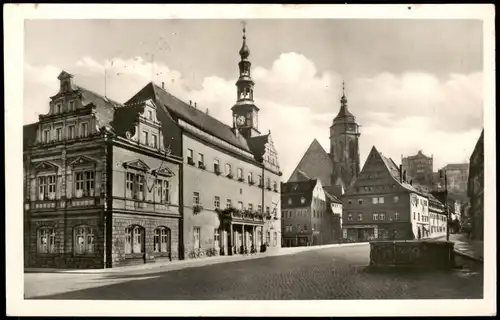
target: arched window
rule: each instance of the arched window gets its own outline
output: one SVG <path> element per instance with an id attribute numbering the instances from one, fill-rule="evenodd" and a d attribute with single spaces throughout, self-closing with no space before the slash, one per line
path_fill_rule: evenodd
<path id="1" fill-rule="evenodd" d="M 95 246 L 94 242 L 95 238 L 94 229 L 88 226 L 79 226 L 74 229 L 74 254 L 90 254 L 95 252 Z"/>
<path id="2" fill-rule="evenodd" d="M 144 234 L 145 236 L 144 228 L 140 226 L 130 226 L 125 229 L 125 253 L 144 253 Z"/>
<path id="3" fill-rule="evenodd" d="M 55 253 L 55 231 L 53 227 L 42 227 L 38 229 L 37 239 L 38 247 L 38 253 Z"/>
<path id="4" fill-rule="evenodd" d="M 154 234 L 154 252 L 169 252 L 170 250 L 170 229 L 169 229 L 165 227 L 159 227 L 155 229 Z"/>
<path id="5" fill-rule="evenodd" d="M 344 145 L 342 141 L 339 142 L 338 158 L 339 160 L 343 160 L 344 158 Z"/>

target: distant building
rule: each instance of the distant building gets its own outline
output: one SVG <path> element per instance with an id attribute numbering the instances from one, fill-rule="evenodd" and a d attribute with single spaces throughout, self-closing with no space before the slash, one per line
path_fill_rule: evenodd
<path id="1" fill-rule="evenodd" d="M 469 163 L 464 163 L 462 164 L 449 164 L 444 167 L 439 171 L 444 173 L 445 171 L 447 178 L 447 189 L 449 193 L 455 194 L 459 197 L 464 197 L 467 193 L 467 183 L 469 175 Z M 434 181 L 435 187 L 438 191 L 442 191 L 445 189 L 444 182 L 444 175 L 437 173 L 435 176 L 436 180 Z"/>
<path id="2" fill-rule="evenodd" d="M 468 180 L 467 193 L 470 200 L 470 213 L 472 225 L 472 238 L 479 240 L 484 240 L 484 130 L 483 130 L 472 154 L 470 158 L 470 167 Z"/>
<path id="3" fill-rule="evenodd" d="M 325 196 L 327 203 L 328 224 L 325 228 L 325 232 L 330 231 L 330 238 L 329 243 L 338 243 L 342 241 L 342 201 L 337 197 L 333 195 L 326 191 L 326 188 L 323 188 Z"/>
<path id="4" fill-rule="evenodd" d="M 420 149 L 417 154 L 413 156 L 403 157 L 402 160 L 402 169 L 407 172 L 407 174 L 413 182 L 418 184 L 431 190 L 433 182 L 433 156 L 429 157 L 423 154 Z"/>
<path id="5" fill-rule="evenodd" d="M 324 192 L 320 179 L 311 179 L 306 181 L 300 181 L 284 183 L 281 188 L 281 203 L 283 239 L 283 246 L 288 247 L 326 244 L 331 242 L 334 236 L 332 230 L 332 216 L 336 215 L 339 223 L 338 215 L 341 210 L 341 205 L 339 200 L 332 196 Z"/>
<path id="6" fill-rule="evenodd" d="M 368 241 L 374 239 L 390 239 L 407 240 L 433 237 L 430 227 L 430 213 L 439 213 L 439 203 L 427 192 L 411 185 L 407 178 L 393 160 L 384 156 L 373 147 L 354 185 L 350 187 L 342 197 L 343 207 L 343 217 L 342 222 L 343 238 L 352 241 Z M 432 204 L 428 203 L 432 200 Z"/>
<path id="7" fill-rule="evenodd" d="M 338 115 L 334 118 L 333 123 L 330 128 L 330 154 L 323 148 L 315 138 L 312 142 L 288 180 L 288 182 L 297 181 L 301 181 L 305 175 L 313 179 L 320 179 L 325 186 L 341 186 L 344 190 L 354 183 L 360 171 L 359 142 L 360 134 L 359 125 L 356 121 L 355 117 L 349 110 L 347 104 L 347 99 L 344 92 L 340 101 L 341 105 Z"/>

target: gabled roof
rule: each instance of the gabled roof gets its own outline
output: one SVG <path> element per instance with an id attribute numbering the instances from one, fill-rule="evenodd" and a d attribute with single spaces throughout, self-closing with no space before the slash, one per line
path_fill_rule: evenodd
<path id="1" fill-rule="evenodd" d="M 343 192 L 342 193 L 343 189 L 342 186 L 338 185 L 333 185 L 329 186 L 323 186 L 324 191 L 331 195 L 336 197 L 340 197 L 341 196 Z"/>
<path id="2" fill-rule="evenodd" d="M 99 127 L 105 126 L 110 124 L 113 119 L 114 113 L 116 109 L 122 106 L 121 104 L 106 97 L 89 90 L 80 86 L 76 86 L 82 95 L 81 99 L 83 105 L 93 104 L 96 108 L 96 116 L 97 122 Z"/>
<path id="3" fill-rule="evenodd" d="M 132 103 L 153 99 L 157 106 L 165 107 L 174 119 L 181 119 L 194 126 L 209 133 L 218 138 L 226 142 L 247 152 L 251 152 L 246 140 L 242 135 L 237 135 L 233 132 L 232 128 L 207 114 L 204 112 L 188 104 L 169 93 L 167 91 L 151 82 L 125 103 L 126 105 Z"/>
<path id="4" fill-rule="evenodd" d="M 288 180 L 289 182 L 302 179 L 298 175 L 305 176 L 309 179 L 320 179 L 323 185 L 330 185 L 333 172 L 333 164 L 329 155 L 321 145 L 316 138 L 314 139 L 304 154 Z"/>
<path id="5" fill-rule="evenodd" d="M 24 125 L 23 128 L 23 150 L 25 150 L 29 147 L 33 145 L 35 143 L 38 126 L 38 123 L 31 123 L 33 124 Z"/>
<path id="6" fill-rule="evenodd" d="M 248 146 L 257 161 L 261 161 L 263 157 L 265 152 L 265 147 L 269 140 L 269 138 L 268 140 L 270 134 L 266 134 L 266 135 L 251 137 L 247 140 Z"/>

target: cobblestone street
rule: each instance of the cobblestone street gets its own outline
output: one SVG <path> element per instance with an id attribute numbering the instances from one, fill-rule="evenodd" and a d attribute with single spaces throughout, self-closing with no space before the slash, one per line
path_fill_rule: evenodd
<path id="1" fill-rule="evenodd" d="M 483 294 L 483 274 L 481 265 L 469 265 L 469 271 L 459 270 L 448 272 L 377 272 L 367 270 L 369 251 L 368 244 L 359 246 L 327 248 L 290 255 L 270 257 L 237 262 L 232 262 L 165 272 L 155 269 L 101 275 L 95 274 L 43 274 L 44 281 L 37 282 L 36 276 L 42 279 L 40 274 L 34 275 L 26 281 L 28 286 L 57 286 L 57 282 L 73 282 L 75 291 L 36 297 L 48 299 L 106 299 L 121 300 L 125 299 L 146 300 L 196 300 L 243 299 L 247 300 L 300 299 L 439 299 L 460 298 L 481 299 Z M 25 298 L 31 297 L 28 291 Z"/>

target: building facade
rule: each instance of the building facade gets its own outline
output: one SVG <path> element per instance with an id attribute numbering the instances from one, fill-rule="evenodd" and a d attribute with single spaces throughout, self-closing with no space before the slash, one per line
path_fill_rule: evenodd
<path id="1" fill-rule="evenodd" d="M 329 243 L 331 238 L 331 214 L 328 207 L 332 201 L 327 201 L 325 193 L 322 188 L 321 180 L 315 179 L 311 179 L 307 181 L 303 181 L 283 183 L 281 189 L 282 222 L 283 238 L 283 246 L 288 247 L 318 245 Z"/>
<path id="2" fill-rule="evenodd" d="M 133 263 L 141 263 L 155 259 L 177 259 L 179 250 L 179 164 L 182 159 L 171 154 L 165 156 L 160 118 L 156 116 L 154 105 L 146 102 L 132 110 L 75 84 L 72 75 L 63 71 L 59 76 L 60 90 L 51 100 L 48 114 L 39 116 L 39 122 L 24 127 L 25 214 L 24 225 L 24 255 L 26 267 L 84 268 L 101 268 Z M 144 130 L 150 134 L 151 139 L 141 140 Z"/>
<path id="3" fill-rule="evenodd" d="M 402 157 L 402 165 L 403 171 L 406 171 L 408 176 L 413 180 L 413 182 L 425 187 L 431 190 L 433 183 L 433 156 L 429 157 L 424 154 L 419 150 L 417 154 L 413 156 Z"/>
<path id="4" fill-rule="evenodd" d="M 229 126 L 198 109 L 196 105 L 186 103 L 167 92 L 163 86 L 159 87 L 150 83 L 128 101 L 125 105 L 131 104 L 150 99 L 158 106 L 163 106 L 166 113 L 180 133 L 166 138 L 170 143 L 180 145 L 183 159 L 182 170 L 182 190 L 181 203 L 183 230 L 183 253 L 185 258 L 193 258 L 205 255 L 230 254 L 249 252 L 258 252 L 281 247 L 280 197 L 279 188 L 281 176 L 277 153 L 270 133 L 261 134 L 258 121 L 259 110 L 254 101 L 254 83 L 251 77 L 251 63 L 248 59 L 250 53 L 244 34 L 242 47 L 240 51 L 239 78 L 236 84 L 237 101 L 232 108 L 233 125 Z"/>
<path id="5" fill-rule="evenodd" d="M 393 160 L 384 156 L 373 147 L 357 180 L 342 196 L 343 210 L 342 228 L 344 241 L 369 241 L 375 239 L 383 239 L 408 240 L 431 237 L 429 230 L 429 196 L 411 185 L 402 172 L 402 167 L 398 167 Z"/>
<path id="6" fill-rule="evenodd" d="M 472 227 L 471 235 L 473 239 L 480 240 L 484 240 L 484 130 L 483 130 L 472 154 L 470 158 L 470 167 L 468 180 L 467 193 L 470 200 L 470 209 L 469 209 Z"/>
<path id="7" fill-rule="evenodd" d="M 467 186 L 469 174 L 469 163 L 464 163 L 462 164 L 449 164 L 442 168 L 439 172 L 445 173 L 447 178 L 447 188 L 445 188 L 444 183 L 444 174 L 438 174 L 439 179 L 436 184 L 439 191 L 446 189 L 449 193 L 454 194 L 460 197 L 466 196 L 467 192 Z"/>

